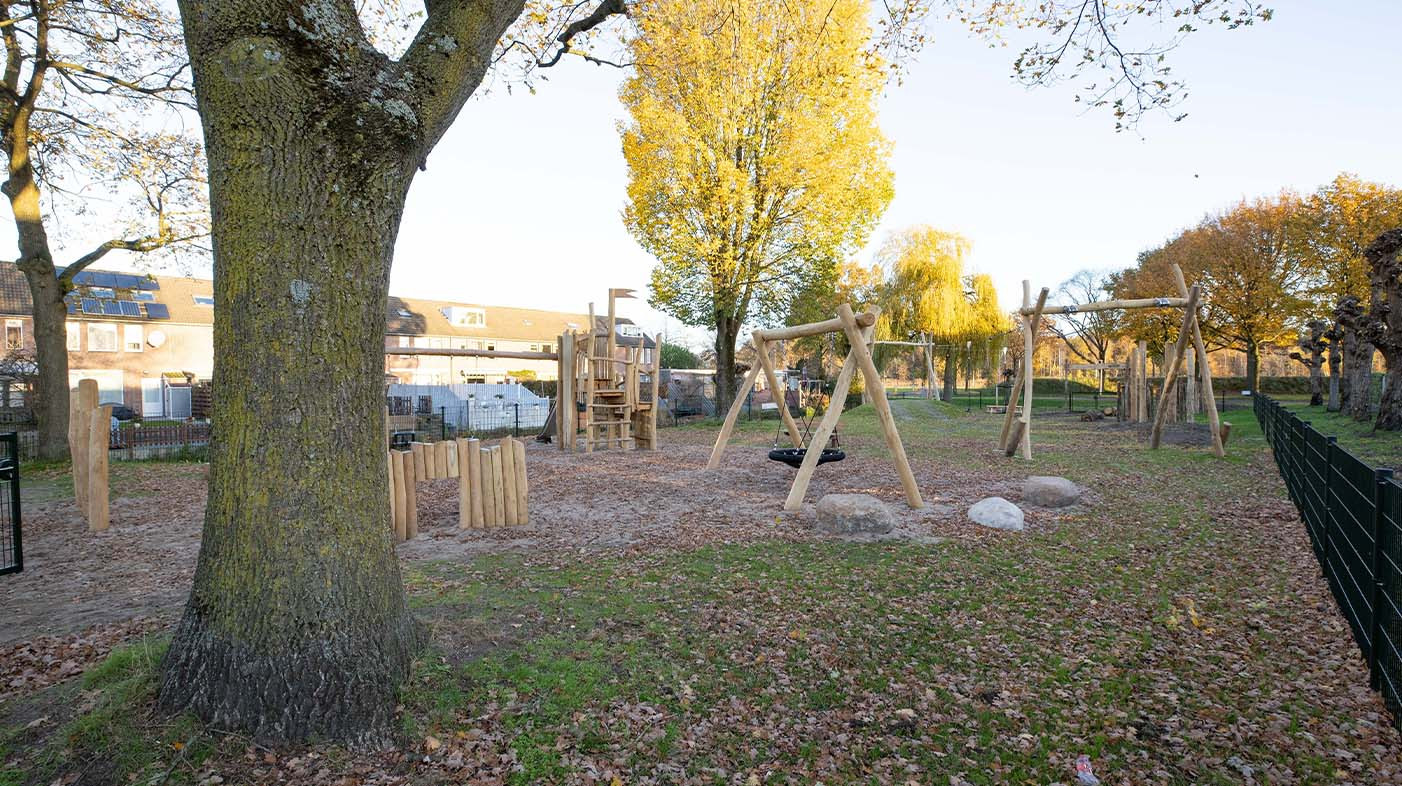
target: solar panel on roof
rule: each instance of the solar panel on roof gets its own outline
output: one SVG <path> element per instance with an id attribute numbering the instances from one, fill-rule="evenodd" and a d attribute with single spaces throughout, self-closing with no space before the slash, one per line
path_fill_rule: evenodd
<path id="1" fill-rule="evenodd" d="M 153 292 L 145 291 L 136 291 L 131 294 L 133 301 L 155 302 L 156 297 Z"/>
<path id="2" fill-rule="evenodd" d="M 140 277 L 128 274 L 115 274 L 116 282 L 115 286 L 120 289 L 130 289 L 138 287 Z"/>
<path id="3" fill-rule="evenodd" d="M 104 315 L 118 316 L 122 316 L 122 309 L 119 302 L 114 300 L 101 300 Z"/>
<path id="4" fill-rule="evenodd" d="M 166 304 L 154 303 L 145 304 L 146 314 L 149 319 L 169 319 L 170 317 L 168 308 Z"/>
<path id="5" fill-rule="evenodd" d="M 135 301 L 129 300 L 116 301 L 121 308 L 122 316 L 131 317 L 141 317 L 141 312 L 139 304 Z"/>
<path id="6" fill-rule="evenodd" d="M 97 272 L 92 274 L 92 280 L 91 285 L 101 287 L 113 288 L 117 286 L 117 278 L 114 274 Z"/>
<path id="7" fill-rule="evenodd" d="M 84 298 L 81 305 L 83 313 L 88 314 L 102 314 L 102 306 L 98 300 L 91 298 Z"/>
<path id="8" fill-rule="evenodd" d="M 80 271 L 74 275 L 72 280 L 75 285 L 91 285 L 93 273 L 89 271 Z"/>
<path id="9" fill-rule="evenodd" d="M 146 277 L 141 277 L 138 283 L 139 288 L 143 290 L 159 290 L 160 288 L 158 282 Z"/>
<path id="10" fill-rule="evenodd" d="M 69 314 L 73 314 L 77 313 L 78 304 L 72 301 L 67 301 L 67 311 Z"/>

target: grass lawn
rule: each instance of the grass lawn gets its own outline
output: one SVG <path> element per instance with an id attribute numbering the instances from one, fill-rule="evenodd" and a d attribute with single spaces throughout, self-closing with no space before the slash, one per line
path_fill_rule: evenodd
<path id="1" fill-rule="evenodd" d="M 1402 434 L 1394 432 L 1374 432 L 1372 417 L 1365 421 L 1355 421 L 1341 413 L 1326 411 L 1323 406 L 1309 406 L 1307 400 L 1281 401 L 1286 407 L 1321 433 L 1338 438 L 1338 444 L 1360 459 L 1375 466 L 1402 470 Z"/>
<path id="2" fill-rule="evenodd" d="M 0 784 L 47 784 L 76 771 L 98 783 L 254 783 L 1050 784 L 1075 782 L 1074 760 L 1088 754 L 1106 784 L 1383 783 L 1399 776 L 1402 750 L 1319 574 L 1249 410 L 1226 413 L 1234 427 L 1227 458 L 1217 461 L 1202 447 L 1149 451 L 1133 429 L 1048 416 L 1033 421 L 1034 461 L 1007 460 L 991 449 L 1002 418 L 913 399 L 893 404 L 911 458 L 939 464 L 966 484 L 1015 484 L 1027 474 L 1064 474 L 1091 489 L 1089 505 L 1036 518 L 1036 526 L 1018 535 L 977 530 L 935 545 L 905 542 L 777 541 L 642 552 L 596 551 L 563 559 L 516 555 L 405 563 L 410 603 L 435 634 L 403 692 L 398 744 L 385 752 L 350 751 L 328 745 L 276 748 L 152 714 L 150 699 L 162 643 L 158 637 L 124 649 L 81 679 L 36 695 L 0 735 Z M 843 440 L 868 452 L 881 442 L 870 407 L 843 415 Z M 737 442 L 767 445 L 773 423 L 741 422 Z M 715 424 L 697 424 L 664 431 L 664 439 L 703 441 Z M 48 713 L 49 731 L 24 725 Z"/>

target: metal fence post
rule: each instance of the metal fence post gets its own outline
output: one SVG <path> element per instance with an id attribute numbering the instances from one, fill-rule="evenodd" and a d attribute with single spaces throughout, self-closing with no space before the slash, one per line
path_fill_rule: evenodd
<path id="1" fill-rule="evenodd" d="M 1328 574 L 1327 565 L 1332 534 L 1336 527 L 1333 502 L 1334 498 L 1335 452 L 1337 448 L 1337 437 L 1329 436 L 1326 440 L 1326 453 L 1324 503 L 1324 532 L 1321 538 L 1322 542 L 1322 555 L 1321 560 L 1326 578 Z"/>
<path id="2" fill-rule="evenodd" d="M 446 406 L 440 406 L 440 440 L 446 440 Z"/>
<path id="3" fill-rule="evenodd" d="M 518 401 L 514 403 L 514 417 L 513 436 L 519 438 L 520 434 L 520 403 Z"/>
<path id="4" fill-rule="evenodd" d="M 1389 483 L 1393 473 L 1392 469 L 1375 469 L 1372 497 L 1374 507 L 1372 525 L 1373 545 L 1372 564 L 1372 576 L 1373 580 L 1370 617 L 1368 662 L 1371 688 L 1377 690 L 1381 687 L 1380 650 L 1379 642 L 1383 635 L 1382 610 L 1386 587 L 1386 582 L 1383 576 L 1387 563 L 1387 551 L 1384 542 L 1387 531 L 1386 525 L 1385 504 L 1387 495 L 1385 484 Z"/>

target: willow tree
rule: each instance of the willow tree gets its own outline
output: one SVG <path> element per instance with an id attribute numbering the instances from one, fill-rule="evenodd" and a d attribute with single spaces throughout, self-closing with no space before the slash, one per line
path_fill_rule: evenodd
<path id="1" fill-rule="evenodd" d="M 798 0 L 787 5 L 755 0 L 664 0 L 649 5 L 629 50 L 636 68 L 620 92 L 631 119 L 622 128 L 624 156 L 628 167 L 626 226 L 641 246 L 659 260 L 651 275 L 650 304 L 687 324 L 715 330 L 718 407 L 725 408 L 735 393 L 734 352 L 743 325 L 775 324 L 784 318 L 793 292 L 837 275 L 837 264 L 863 243 L 893 195 L 888 143 L 877 128 L 875 103 L 885 79 L 884 62 L 871 52 L 868 0 Z"/>
<path id="2" fill-rule="evenodd" d="M 412 40 L 402 49 L 376 47 L 383 31 L 368 25 L 353 0 L 178 0 L 208 155 L 215 280 L 214 371 L 217 396 L 204 532 L 191 595 L 163 665 L 159 702 L 222 726 L 274 738 L 384 739 L 394 711 L 396 691 L 424 634 L 409 614 L 388 529 L 383 434 L 383 336 L 392 250 L 410 182 L 494 64 L 552 65 L 576 54 L 603 62 L 606 36 L 591 45 L 588 37 L 622 15 L 640 28 L 643 55 L 654 10 L 664 31 L 674 19 L 695 31 L 696 60 L 641 63 L 635 83 L 665 86 L 667 77 L 699 86 L 722 77 L 742 86 L 752 74 L 701 32 L 750 38 L 759 27 L 811 23 L 809 6 L 790 3 L 783 20 L 762 8 L 742 27 L 669 1 L 431 0 Z M 1063 71 L 1099 73 L 1098 59 L 1108 61 L 1126 95 L 1158 97 L 1173 86 L 1145 81 L 1165 68 L 1162 58 L 1115 58 L 1121 24 L 1149 15 L 1251 17 L 1260 7 L 1245 0 L 1113 3 L 1093 0 L 1073 7 L 982 2 L 998 19 L 970 19 L 976 29 L 1035 18 L 1055 43 L 1035 70 L 1053 76 L 1068 52 Z M 732 167 L 734 148 L 656 147 L 679 167 L 712 157 L 737 199 L 802 165 L 819 167 L 840 134 L 809 160 L 780 165 L 758 178 L 754 158 Z M 759 107 L 792 113 L 784 98 L 812 68 L 798 59 L 775 95 L 754 95 L 748 125 L 726 129 L 734 141 L 789 134 Z M 870 49 L 905 52 L 919 45 L 918 22 L 928 3 L 891 4 Z M 844 49 L 867 19 L 839 2 L 829 25 L 805 28 L 826 44 L 818 59 L 841 71 L 828 49 Z M 848 71 L 846 88 L 870 109 L 873 58 Z M 828 104 L 809 100 L 799 124 L 826 122 Z M 849 181 L 842 196 L 872 202 L 872 187 Z M 751 229 L 787 219 L 787 212 L 759 213 Z M 708 124 L 705 115 L 693 115 L 676 130 Z M 784 242 L 801 249 L 815 241 L 786 235 Z M 1099 25 L 1068 23 L 1098 13 Z M 784 45 L 768 53 L 775 59 L 787 57 Z"/>
<path id="3" fill-rule="evenodd" d="M 1064 343 L 1070 352 L 1087 364 L 1107 364 L 1111 347 L 1123 330 L 1124 312 L 1117 309 L 1055 314 L 1052 330 Z M 1113 272 L 1086 269 L 1077 272 L 1059 285 L 1056 302 L 1067 305 L 1083 305 L 1104 299 L 1117 280 Z M 1103 394 L 1106 370 L 1102 368 L 1098 370 L 1098 391 Z"/>
<path id="4" fill-rule="evenodd" d="M 943 355 L 944 400 L 950 400 L 957 384 L 957 357 L 974 342 L 984 343 L 1007 330 L 1007 318 L 999 308 L 991 279 L 986 276 L 966 277 L 964 267 L 971 246 L 965 237 L 926 226 L 918 226 L 892 233 L 879 251 L 878 258 L 887 275 L 882 297 L 884 309 L 882 327 L 884 333 L 894 338 L 914 338 L 937 347 Z"/>
<path id="5" fill-rule="evenodd" d="M 39 458 L 66 459 L 69 385 L 65 297 L 74 289 L 75 276 L 113 251 L 148 252 L 173 249 L 205 236 L 207 224 L 199 143 L 178 113 L 193 102 L 178 21 L 163 3 L 141 0 L 94 0 L 78 3 L 61 0 L 32 0 L 22 3 L 0 0 L 0 39 L 5 43 L 4 68 L 0 76 L 0 150 L 7 159 L 7 177 L 2 188 L 12 212 L 19 251 L 15 264 L 25 278 L 31 300 L 36 368 L 33 407 L 37 421 Z M 49 234 L 54 226 L 101 239 L 61 260 L 53 246 L 75 248 L 83 239 L 75 236 L 54 244 Z M 79 193 L 103 193 L 117 210 L 94 210 Z M 54 212 L 65 207 L 69 219 L 58 225 Z"/>

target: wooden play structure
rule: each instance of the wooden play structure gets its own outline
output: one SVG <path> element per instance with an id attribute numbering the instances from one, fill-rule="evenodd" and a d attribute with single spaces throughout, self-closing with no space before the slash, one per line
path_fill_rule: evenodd
<path id="1" fill-rule="evenodd" d="M 707 467 L 712 470 L 719 466 L 726 446 L 749 393 L 755 384 L 759 373 L 764 373 L 771 391 L 781 391 L 770 355 L 770 342 L 838 332 L 845 335 L 851 347 L 844 361 L 827 409 L 805 447 L 801 432 L 787 406 L 779 406 L 779 413 L 794 449 L 804 451 L 803 459 L 784 505 L 785 510 L 794 511 L 800 508 L 812 475 L 837 424 L 851 383 L 856 373 L 861 372 L 910 507 L 923 508 L 923 500 L 909 463 L 887 399 L 880 375 L 871 357 L 869 343 L 880 309 L 855 314 L 849 305 L 843 303 L 834 319 L 789 327 L 753 331 L 752 338 L 758 361 L 747 373 L 733 400 L 714 446 Z"/>
<path id="2" fill-rule="evenodd" d="M 1192 372 L 1194 365 L 1200 377 L 1202 396 L 1208 418 L 1214 455 L 1224 456 L 1224 433 L 1215 404 L 1210 367 L 1198 320 L 1201 291 L 1197 285 L 1189 289 L 1180 268 L 1176 264 L 1171 267 L 1180 296 L 1172 297 L 1102 301 L 1079 305 L 1047 306 L 1048 289 L 1042 287 L 1034 305 L 1029 281 L 1023 280 L 1023 305 L 1017 314 L 1024 342 L 1022 362 L 1018 364 L 998 445 L 1009 456 L 1020 451 L 1024 459 L 1031 459 L 1030 425 L 1033 397 L 1033 380 L 1028 368 L 1033 359 L 1039 324 L 1044 313 L 1064 313 L 1145 308 L 1180 308 L 1185 313 L 1176 344 L 1166 353 L 1164 379 L 1152 420 L 1150 447 L 1157 450 L 1161 442 L 1163 425 L 1177 412 L 1175 389 L 1179 374 L 1186 364 L 1189 369 L 1187 407 L 1191 409 L 1198 399 Z M 1122 373 L 1121 417 L 1138 423 L 1150 420 L 1146 345 L 1140 341 L 1126 364 L 1103 364 L 1107 368 L 1122 368 Z M 1085 367 L 1101 368 L 1101 364 L 1081 364 Z M 1016 407 L 1020 392 L 1024 406 Z M 1187 351 L 1191 339 L 1192 352 Z"/>
<path id="3" fill-rule="evenodd" d="M 661 350 L 662 344 L 660 337 L 655 341 L 651 357 L 647 359 L 641 332 L 637 347 L 620 347 L 618 343 L 616 300 L 634 298 L 632 289 L 609 289 L 607 317 L 601 323 L 595 317 L 593 302 L 589 306 L 589 330 L 562 334 L 559 344 L 559 386 L 554 418 L 557 445 L 561 450 L 591 452 L 600 449 L 656 449 Z M 641 380 L 644 373 L 649 377 L 645 385 Z"/>
<path id="4" fill-rule="evenodd" d="M 418 533 L 416 482 L 446 478 L 459 478 L 459 520 L 461 529 L 484 529 L 527 524 L 529 519 L 525 444 L 520 440 L 507 437 L 492 445 L 484 445 L 479 439 L 459 439 L 428 443 L 412 443 L 409 450 L 390 450 L 387 455 L 389 480 L 390 524 L 396 542 L 414 538 Z"/>
<path id="5" fill-rule="evenodd" d="M 636 346 L 619 345 L 616 300 L 634 298 L 632 289 L 609 289 L 607 319 L 596 319 L 593 302 L 589 304 L 589 330 L 565 332 L 558 337 L 558 352 L 538 352 L 459 348 L 386 347 L 386 355 L 418 355 L 556 361 L 558 370 L 557 400 L 541 436 L 543 441 L 554 440 L 561 450 L 590 452 L 606 449 L 658 449 L 657 420 L 662 340 L 657 336 L 649 358 L 641 331 L 636 337 Z"/>
<path id="6" fill-rule="evenodd" d="M 108 454 L 111 435 L 112 404 L 99 404 L 98 382 L 94 379 L 83 379 L 70 392 L 68 437 L 70 449 L 75 500 L 91 531 L 104 531 L 110 526 Z"/>

